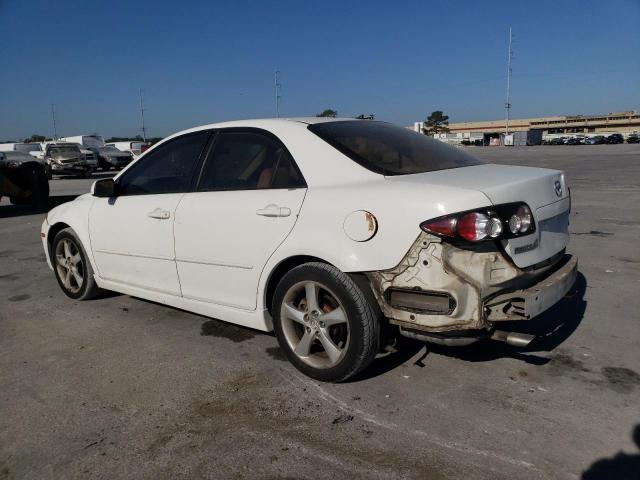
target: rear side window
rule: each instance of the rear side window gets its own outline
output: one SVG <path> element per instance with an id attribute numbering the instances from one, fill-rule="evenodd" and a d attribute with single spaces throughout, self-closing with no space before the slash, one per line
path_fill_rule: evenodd
<path id="1" fill-rule="evenodd" d="M 198 189 L 199 191 L 242 190 L 292 188 L 305 187 L 304 180 L 287 149 L 276 138 L 257 132 L 221 132 L 215 141 L 214 147 L 205 164 Z"/>
<path id="2" fill-rule="evenodd" d="M 179 137 L 159 146 L 153 151 L 137 162 L 118 179 L 119 195 L 161 194 L 168 193 L 182 193 L 190 190 L 194 172 L 202 151 L 208 140 L 210 133 L 205 131 Z"/>
<path id="3" fill-rule="evenodd" d="M 373 172 L 388 176 L 421 173 L 483 164 L 486 163 L 461 150 L 407 129 L 382 122 L 366 121 L 343 121 L 313 124 L 308 127 L 312 132 L 353 160 Z"/>

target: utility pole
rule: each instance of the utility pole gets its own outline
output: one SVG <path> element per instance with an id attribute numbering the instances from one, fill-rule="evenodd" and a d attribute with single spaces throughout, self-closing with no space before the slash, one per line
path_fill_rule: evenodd
<path id="1" fill-rule="evenodd" d="M 57 134 L 56 120 L 55 113 L 55 106 L 52 102 L 51 107 L 52 118 L 53 128 L 53 140 L 56 141 L 58 137 Z"/>
<path id="2" fill-rule="evenodd" d="M 506 111 L 506 127 L 505 134 L 509 134 L 509 125 L 511 104 L 510 101 L 510 87 L 512 72 L 512 66 L 511 66 L 513 54 L 512 47 L 512 41 L 513 37 L 512 33 L 512 29 L 513 28 L 509 27 L 509 36 L 508 53 L 507 76 L 507 87 L 505 107 Z"/>
<path id="3" fill-rule="evenodd" d="M 142 131 L 143 141 L 146 142 L 146 132 L 144 118 L 144 112 L 143 101 L 142 90 L 140 87 L 139 92 L 140 103 L 141 121 L 141 127 Z"/>
<path id="4" fill-rule="evenodd" d="M 279 77 L 280 71 L 276 69 L 274 77 L 275 99 L 276 115 L 277 119 L 279 116 L 279 110 L 281 97 L 280 93 L 281 85 L 279 82 Z"/>

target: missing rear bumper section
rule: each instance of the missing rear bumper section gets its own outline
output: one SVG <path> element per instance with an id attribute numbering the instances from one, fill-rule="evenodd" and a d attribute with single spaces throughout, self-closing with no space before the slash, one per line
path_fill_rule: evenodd
<path id="1" fill-rule="evenodd" d="M 575 282 L 577 275 L 577 259 L 570 255 L 565 255 L 559 268 L 542 280 L 529 288 L 506 293 L 500 294 L 485 302 L 485 313 L 488 321 L 527 320 L 540 314 L 555 304 L 566 295 Z"/>
<path id="2" fill-rule="evenodd" d="M 374 293 L 384 314 L 392 324 L 398 325 L 403 335 L 449 345 L 467 344 L 487 336 L 516 345 L 526 345 L 531 339 L 505 332 L 494 331 L 494 322 L 518 319 L 526 320 L 538 315 L 556 303 L 569 291 L 577 276 L 577 260 L 568 254 L 554 263 L 532 271 L 524 271 L 513 265 L 493 244 L 485 243 L 463 248 L 443 242 L 438 238 L 423 232 L 399 265 L 391 270 L 367 273 Z"/>

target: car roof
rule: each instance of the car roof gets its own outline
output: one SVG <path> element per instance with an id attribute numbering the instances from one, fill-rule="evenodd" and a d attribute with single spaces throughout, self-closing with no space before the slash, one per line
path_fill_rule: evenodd
<path id="1" fill-rule="evenodd" d="M 240 127 L 261 129 L 276 135 L 286 146 L 302 170 L 308 185 L 336 184 L 336 182 L 347 183 L 371 178 L 378 179 L 379 175 L 369 171 L 349 159 L 345 160 L 344 155 L 332 146 L 309 131 L 307 127 L 312 124 L 344 121 L 363 122 L 371 122 L 367 120 L 362 120 L 351 118 L 300 117 L 290 118 L 269 118 L 228 121 L 198 126 L 172 134 L 154 145 L 142 155 L 141 159 L 154 152 L 157 148 L 176 137 L 187 134 L 222 128 L 236 128 Z M 117 178 L 128 170 L 128 166 L 115 177 Z M 341 172 L 337 181 L 335 172 Z"/>
<path id="2" fill-rule="evenodd" d="M 203 130 L 219 128 L 248 127 L 269 129 L 280 126 L 292 126 L 297 124 L 304 129 L 311 124 L 324 123 L 340 121 L 362 121 L 353 118 L 327 117 L 291 117 L 289 118 L 265 118 L 227 121 L 203 125 L 184 130 L 171 135 L 171 137 L 177 136 L 182 134 L 195 132 Z"/>

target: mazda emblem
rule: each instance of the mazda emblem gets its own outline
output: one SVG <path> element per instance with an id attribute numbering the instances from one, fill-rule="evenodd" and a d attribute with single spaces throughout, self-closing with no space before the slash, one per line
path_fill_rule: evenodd
<path id="1" fill-rule="evenodd" d="M 561 197 L 562 195 L 562 187 L 561 182 L 556 180 L 554 184 L 555 194 L 556 192 L 557 197 Z"/>

